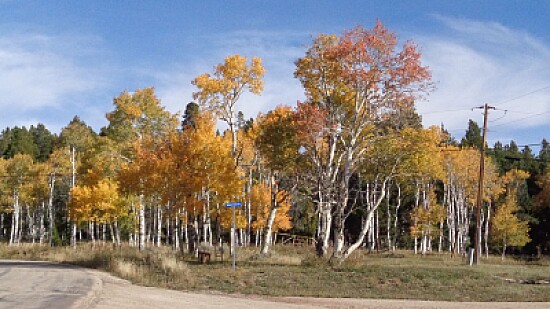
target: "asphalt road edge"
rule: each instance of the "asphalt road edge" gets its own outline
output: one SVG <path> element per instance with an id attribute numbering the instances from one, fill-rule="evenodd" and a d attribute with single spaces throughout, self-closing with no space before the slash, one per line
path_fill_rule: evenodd
<path id="1" fill-rule="evenodd" d="M 94 305 L 99 298 L 102 292 L 103 288 L 103 280 L 97 276 L 96 272 L 83 268 L 84 271 L 89 274 L 93 281 L 90 289 L 87 294 L 78 299 L 71 307 L 75 309 L 88 308 L 93 308 Z"/>

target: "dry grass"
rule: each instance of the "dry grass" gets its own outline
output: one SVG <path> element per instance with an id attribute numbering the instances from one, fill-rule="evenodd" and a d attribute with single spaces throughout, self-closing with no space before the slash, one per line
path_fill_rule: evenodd
<path id="1" fill-rule="evenodd" d="M 274 246 L 268 257 L 258 256 L 256 247 L 239 248 L 237 270 L 233 273 L 228 256 L 224 263 L 215 259 L 209 264 L 199 264 L 194 256 L 182 256 L 167 248 L 154 248 L 141 252 L 129 247 L 114 248 L 81 246 L 75 250 L 70 248 L 52 248 L 26 245 L 15 247 L 0 245 L 0 257 L 5 258 L 36 260 L 47 260 L 74 264 L 104 270 L 141 285 L 165 287 L 182 290 L 213 290 L 231 293 L 258 294 L 280 296 L 349 297 L 366 298 L 397 298 L 466 301 L 550 301 L 550 285 L 532 285 L 507 282 L 503 279 L 528 280 L 539 279 L 550 280 L 550 259 L 528 262 L 511 258 L 502 261 L 499 256 L 481 260 L 482 266 L 468 267 L 463 258 L 451 258 L 448 254 L 415 255 L 407 251 L 392 253 L 368 254 L 364 251 L 359 251 L 346 262 L 339 266 L 330 266 L 327 260 L 316 258 L 312 248 Z"/>

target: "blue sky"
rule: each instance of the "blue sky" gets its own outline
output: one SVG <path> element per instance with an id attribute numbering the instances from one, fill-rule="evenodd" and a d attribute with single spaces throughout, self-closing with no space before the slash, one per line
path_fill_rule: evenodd
<path id="1" fill-rule="evenodd" d="M 454 5 L 449 1 L 188 1 L 53 1 L 0 0 L 0 127 L 29 125 L 41 122 L 56 133 L 77 114 L 96 130 L 107 124 L 104 114 L 112 109 L 112 99 L 122 91 L 154 86 L 163 104 L 172 112 L 182 111 L 191 99 L 194 88 L 190 83 L 195 76 L 209 71 L 226 56 L 236 53 L 263 58 L 267 71 L 263 96 L 243 96 L 239 106 L 249 118 L 281 104 L 292 104 L 304 98 L 299 82 L 293 78 L 294 60 L 303 55 L 312 38 L 320 33 L 340 33 L 359 24 L 371 28 L 377 17 L 403 40 L 414 39 L 423 51 L 423 62 L 431 67 L 437 90 L 416 106 L 426 125 L 443 124 L 457 138 L 463 136 L 469 118 L 482 122 L 481 111 L 470 109 L 488 102 L 499 109 L 490 113 L 489 142 L 516 140 L 518 144 L 539 143 L 543 137 L 550 137 L 550 1 L 461 1 Z"/>

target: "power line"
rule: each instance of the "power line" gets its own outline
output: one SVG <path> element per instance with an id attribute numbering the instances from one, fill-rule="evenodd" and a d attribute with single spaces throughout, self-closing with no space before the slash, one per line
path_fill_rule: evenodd
<path id="1" fill-rule="evenodd" d="M 504 115 L 500 117 L 490 121 L 488 122 L 494 123 L 492 122 L 497 122 L 497 121 L 506 117 L 507 115 L 508 110 L 503 110 L 494 108 L 495 110 L 499 110 L 504 111 Z"/>
<path id="2" fill-rule="evenodd" d="M 536 113 L 520 111 L 505 109 L 498 109 L 496 110 L 501 110 L 506 111 L 512 113 L 522 114 L 527 115 L 534 115 L 538 113 Z"/>
<path id="3" fill-rule="evenodd" d="M 546 111 L 548 112 L 536 113 L 538 114 L 533 114 L 530 116 L 525 117 L 514 120 L 513 120 L 503 123 L 493 125 L 492 127 L 496 127 L 506 125 L 508 124 L 517 122 L 532 118 L 548 114 L 550 114 L 550 111 Z"/>
<path id="4" fill-rule="evenodd" d="M 501 106 L 511 102 L 519 99 L 544 90 L 550 89 L 550 85 L 547 85 L 547 86 L 540 88 L 537 89 L 512 98 L 507 100 L 496 103 L 495 105 L 501 105 Z"/>

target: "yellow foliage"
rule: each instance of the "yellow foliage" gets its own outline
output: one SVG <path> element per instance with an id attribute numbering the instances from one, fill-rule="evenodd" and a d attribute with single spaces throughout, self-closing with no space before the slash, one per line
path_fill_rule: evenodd
<path id="1" fill-rule="evenodd" d="M 477 197 L 479 178 L 479 166 L 480 154 L 478 150 L 473 148 L 463 149 L 455 147 L 447 147 L 444 153 L 443 166 L 446 176 L 443 180 L 448 185 L 453 184 L 464 188 L 467 200 L 469 205 L 475 205 Z M 484 201 L 489 202 L 503 193 L 502 183 L 499 179 L 496 165 L 490 157 L 485 157 L 484 192 Z"/>
<path id="2" fill-rule="evenodd" d="M 132 93 L 125 91 L 114 99 L 115 110 L 107 114 L 106 116 L 110 123 L 107 129 L 110 138 L 118 142 L 130 145 L 137 140 L 144 139 L 147 135 L 155 137 L 164 136 L 175 129 L 178 123 L 177 115 L 173 115 L 160 105 L 160 101 L 156 96 L 154 92 L 154 88 L 150 87 L 151 88 L 139 89 Z"/>
<path id="3" fill-rule="evenodd" d="M 233 121 L 234 106 L 245 89 L 254 94 L 260 94 L 263 89 L 264 83 L 262 79 L 265 71 L 260 58 L 254 57 L 249 65 L 247 62 L 247 58 L 239 55 L 233 55 L 225 58 L 224 63 L 216 66 L 213 76 L 209 74 L 202 74 L 195 78 L 192 83 L 200 90 L 192 95 L 205 108 L 214 112 L 216 116 L 226 121 Z"/>
<path id="4" fill-rule="evenodd" d="M 266 165 L 272 170 L 281 172 L 286 171 L 292 171 L 296 169 L 298 158 L 299 143 L 297 139 L 297 134 L 295 125 L 293 121 L 293 113 L 291 108 L 287 106 L 277 106 L 275 109 L 264 115 L 260 115 L 257 119 L 256 134 L 256 145 L 260 152 L 260 154 L 265 160 Z"/>
<path id="5" fill-rule="evenodd" d="M 292 227 L 292 220 L 289 214 L 291 203 L 291 198 L 286 190 L 279 190 L 273 198 L 271 188 L 271 187 L 264 184 L 256 184 L 252 187 L 250 196 L 251 204 L 251 211 L 255 218 L 252 224 L 252 228 L 257 231 L 263 229 L 267 226 L 267 221 L 273 206 L 274 198 L 277 203 L 277 210 L 274 222 L 271 231 L 288 230 Z"/>
<path id="6" fill-rule="evenodd" d="M 435 236 L 439 234 L 439 229 L 440 225 L 445 219 L 447 215 L 445 207 L 436 203 L 436 195 L 433 186 L 428 193 L 428 196 L 421 206 L 415 208 L 411 214 L 411 220 L 414 222 L 411 226 L 411 236 L 418 237 L 428 234 L 432 236 Z"/>
<path id="7" fill-rule="evenodd" d="M 515 191 L 516 193 L 520 186 L 520 185 L 525 184 L 525 180 L 530 176 L 528 172 L 527 172 L 523 170 L 513 169 L 509 171 L 505 173 L 506 174 L 501 177 L 501 182 L 505 185 L 509 192 Z"/>
<path id="8" fill-rule="evenodd" d="M 228 229 L 232 227 L 233 221 L 232 213 L 233 209 L 231 208 L 226 208 L 224 203 L 220 208 L 220 224 L 224 229 Z M 247 218 L 242 207 L 238 208 L 235 208 L 236 227 L 242 229 L 247 228 Z"/>
<path id="9" fill-rule="evenodd" d="M 495 244 L 502 246 L 513 246 L 522 247 L 530 241 L 529 234 L 529 229 L 528 222 L 519 220 L 516 214 L 518 207 L 514 192 L 514 194 L 509 194 L 504 204 L 497 208 L 495 215 L 492 221 L 492 229 L 491 238 Z"/>
<path id="10" fill-rule="evenodd" d="M 170 136 L 170 150 L 166 155 L 171 163 L 165 167 L 165 178 L 170 179 L 165 190 L 169 191 L 175 204 L 186 207 L 190 214 L 195 216 L 201 214 L 204 208 L 205 199 L 209 198 L 212 205 L 225 203 L 229 201 L 240 200 L 242 194 L 243 183 L 241 171 L 235 167 L 235 162 L 231 154 L 231 140 L 216 135 L 215 122 L 210 112 L 200 112 L 196 117 L 195 127 L 187 129 L 180 133 Z"/>
<path id="11" fill-rule="evenodd" d="M 69 204 L 71 220 L 78 222 L 89 221 L 112 222 L 123 216 L 127 216 L 127 206 L 123 199 L 118 196 L 118 186 L 117 182 L 111 179 L 103 179 L 93 186 L 83 185 L 72 188 L 70 193 L 71 199 Z"/>

